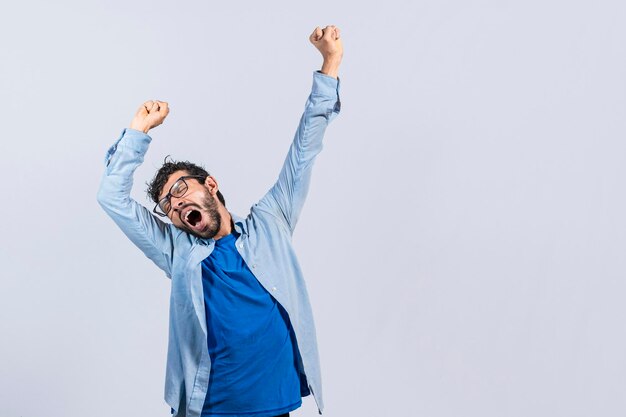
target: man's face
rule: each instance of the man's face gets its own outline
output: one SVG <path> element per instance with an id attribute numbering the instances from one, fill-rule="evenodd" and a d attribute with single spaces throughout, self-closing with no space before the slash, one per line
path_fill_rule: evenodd
<path id="1" fill-rule="evenodd" d="M 216 195 L 217 189 L 217 185 L 212 177 L 207 177 L 204 183 L 199 183 L 200 179 L 192 178 L 185 178 L 184 180 L 188 187 L 187 191 L 180 197 L 170 196 L 171 208 L 167 215 L 175 226 L 195 236 L 205 238 L 213 238 L 221 228 L 221 217 L 218 208 L 218 201 Z M 174 184 L 182 177 L 189 175 L 186 171 L 177 171 L 170 175 L 160 195 L 160 199 L 166 196 Z"/>

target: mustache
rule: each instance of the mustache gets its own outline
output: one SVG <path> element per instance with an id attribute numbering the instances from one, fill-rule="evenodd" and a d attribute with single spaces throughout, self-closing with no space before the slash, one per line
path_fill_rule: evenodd
<path id="1" fill-rule="evenodd" d="M 202 208 L 199 204 L 195 203 L 188 203 L 183 205 L 179 207 L 178 206 L 179 213 L 185 210 L 187 207 L 194 206 L 200 209 Z"/>

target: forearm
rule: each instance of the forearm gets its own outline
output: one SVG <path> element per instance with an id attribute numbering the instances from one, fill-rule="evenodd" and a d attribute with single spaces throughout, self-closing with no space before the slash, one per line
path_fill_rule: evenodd
<path id="1" fill-rule="evenodd" d="M 151 138 L 146 134 L 130 128 L 126 128 L 116 142 L 108 149 L 105 161 L 105 173 L 102 179 L 98 195 L 98 199 L 101 204 L 106 204 L 121 203 L 129 198 L 133 183 L 133 174 L 137 167 L 143 162 L 144 156 L 148 148 Z"/>
<path id="2" fill-rule="evenodd" d="M 310 167 L 309 162 L 321 151 L 324 134 L 327 126 L 338 114 L 340 110 L 339 88 L 340 84 L 339 80 L 320 71 L 316 71 L 313 75 L 313 84 L 297 129 L 294 136 L 290 152 L 295 154 L 295 158 L 298 162 L 294 171 L 295 176 L 291 181 L 298 181 L 299 177 Z"/>

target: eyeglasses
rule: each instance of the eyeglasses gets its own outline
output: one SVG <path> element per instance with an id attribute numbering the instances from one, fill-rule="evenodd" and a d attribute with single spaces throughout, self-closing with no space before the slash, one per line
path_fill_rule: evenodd
<path id="1" fill-rule="evenodd" d="M 178 179 L 171 187 L 168 193 L 161 199 L 158 202 L 154 207 L 153 212 L 158 215 L 164 217 L 168 214 L 171 209 L 171 197 L 182 197 L 188 190 L 188 185 L 185 180 L 189 178 L 195 178 L 204 180 L 207 176 L 192 175 L 188 176 L 183 176 Z"/>

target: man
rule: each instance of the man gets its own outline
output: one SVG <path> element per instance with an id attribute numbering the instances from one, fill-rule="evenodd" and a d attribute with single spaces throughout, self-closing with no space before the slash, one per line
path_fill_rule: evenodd
<path id="1" fill-rule="evenodd" d="M 166 162 L 150 184 L 148 192 L 155 203 L 154 213 L 170 219 L 172 224 L 166 223 L 130 197 L 133 173 L 142 162 L 151 140 L 148 131 L 163 122 L 169 112 L 168 103 L 160 101 L 147 101 L 140 107 L 130 125 L 108 152 L 105 159 L 106 166 L 98 194 L 99 203 L 128 237 L 171 278 L 169 342 L 166 373 L 165 398 L 176 417 L 252 416 L 257 417 L 286 416 L 301 405 L 301 396 L 314 395 L 320 415 L 323 409 L 319 362 L 312 312 L 302 274 L 291 244 L 291 238 L 308 190 L 313 163 L 322 146 L 322 140 L 326 127 L 340 111 L 338 70 L 343 54 L 339 28 L 333 25 L 315 29 L 309 39 L 324 57 L 322 69 L 313 73 L 313 85 L 293 141 L 277 181 L 252 209 L 245 219 L 228 212 L 216 179 L 199 166 L 188 162 Z"/>

